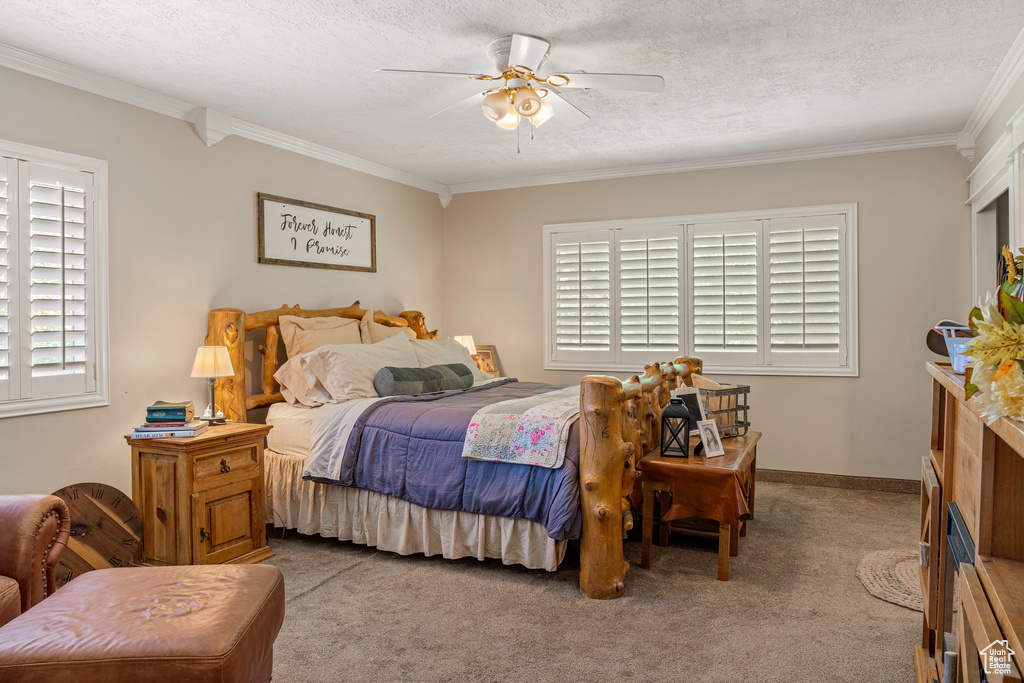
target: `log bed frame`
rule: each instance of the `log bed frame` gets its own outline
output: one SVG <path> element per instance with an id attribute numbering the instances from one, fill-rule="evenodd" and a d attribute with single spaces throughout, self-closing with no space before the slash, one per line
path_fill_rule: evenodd
<path id="1" fill-rule="evenodd" d="M 623 538 L 633 526 L 632 502 L 640 458 L 661 443 L 661 410 L 668 402 L 671 389 L 691 384 L 691 374 L 702 371 L 701 359 L 687 357 L 645 366 L 643 374 L 625 380 L 599 375 L 586 376 L 581 382 L 580 483 L 582 522 L 580 557 L 580 587 L 587 598 L 611 599 L 624 595 L 626 570 L 630 567 L 623 555 Z M 367 311 L 356 301 L 350 307 L 310 310 L 294 306 L 252 313 L 232 308 L 218 308 L 209 312 L 206 345 L 227 346 L 235 375 L 217 379 L 216 386 L 221 408 L 228 419 L 245 422 L 248 411 L 284 400 L 273 377 L 278 368 L 279 316 L 362 318 Z M 260 393 L 250 395 L 246 389 L 245 343 L 247 332 L 265 329 L 266 341 L 255 350 L 262 355 Z M 394 316 L 374 310 L 373 319 L 382 325 L 411 328 L 420 340 L 437 338 L 437 331 L 427 331 L 422 312 L 406 311 Z"/>

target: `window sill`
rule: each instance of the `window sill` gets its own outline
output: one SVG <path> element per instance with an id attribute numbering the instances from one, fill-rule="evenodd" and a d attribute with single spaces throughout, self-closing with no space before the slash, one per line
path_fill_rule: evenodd
<path id="1" fill-rule="evenodd" d="M 93 393 L 72 396 L 32 399 L 17 399 L 0 402 L 0 418 L 16 417 L 55 412 L 106 406 L 110 404 L 109 396 Z"/>
<path id="2" fill-rule="evenodd" d="M 855 368 L 819 367 L 782 367 L 750 366 L 720 366 L 705 364 L 704 375 L 734 375 L 832 377 L 859 377 L 859 370 Z M 594 362 L 547 361 L 544 366 L 544 370 L 570 370 L 591 373 L 602 372 L 642 374 L 642 365 L 627 363 L 614 364 Z M 650 362 L 668 362 L 675 359 L 668 358 L 662 359 L 652 358 Z"/>

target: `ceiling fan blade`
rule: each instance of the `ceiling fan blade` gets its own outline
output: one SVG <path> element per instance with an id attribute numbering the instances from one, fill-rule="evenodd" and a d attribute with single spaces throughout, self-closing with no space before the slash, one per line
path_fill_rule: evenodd
<path id="1" fill-rule="evenodd" d="M 664 79 L 657 75 L 629 74 L 579 73 L 564 73 L 569 80 L 569 84 L 559 87 L 566 88 L 607 89 L 652 92 L 663 92 L 665 84 Z"/>
<path id="2" fill-rule="evenodd" d="M 553 110 L 553 118 L 568 126 L 573 126 L 585 123 L 590 120 L 589 116 L 556 93 L 549 87 L 545 100 L 550 103 Z"/>
<path id="3" fill-rule="evenodd" d="M 463 112 L 471 109 L 475 106 L 479 109 L 480 105 L 485 97 L 485 93 L 476 93 L 430 116 L 431 119 L 446 116 Z"/>
<path id="4" fill-rule="evenodd" d="M 418 70 L 392 69 L 376 69 L 373 73 L 387 73 L 410 74 L 448 76 L 468 78 L 480 77 L 482 74 L 451 72 L 430 71 Z"/>
<path id="5" fill-rule="evenodd" d="M 536 37 L 523 34 L 513 34 L 508 59 L 508 66 L 519 66 L 534 71 L 539 68 L 550 46 L 549 42 Z"/>

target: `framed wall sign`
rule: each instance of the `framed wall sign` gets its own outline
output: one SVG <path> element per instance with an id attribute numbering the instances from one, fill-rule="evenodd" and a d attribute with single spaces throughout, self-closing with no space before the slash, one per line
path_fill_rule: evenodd
<path id="1" fill-rule="evenodd" d="M 376 272 L 375 243 L 375 216 L 334 207 L 261 193 L 257 193 L 258 215 L 258 262 L 268 264 Z"/>

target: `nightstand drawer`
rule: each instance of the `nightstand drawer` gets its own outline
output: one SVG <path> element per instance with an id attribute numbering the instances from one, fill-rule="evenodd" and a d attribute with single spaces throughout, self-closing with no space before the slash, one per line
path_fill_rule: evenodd
<path id="1" fill-rule="evenodd" d="M 194 477 L 197 485 L 202 487 L 222 485 L 241 478 L 253 477 L 251 470 L 258 468 L 259 460 L 258 445 L 253 445 L 223 449 L 197 455 L 194 462 Z"/>

